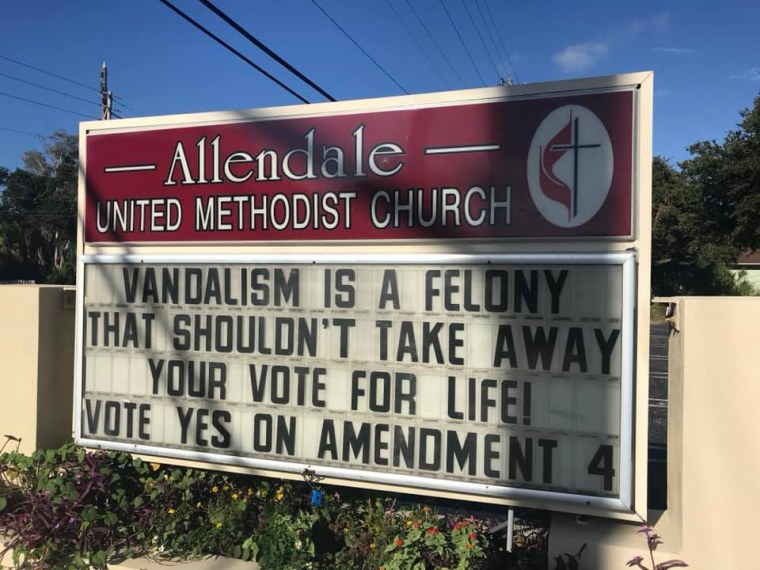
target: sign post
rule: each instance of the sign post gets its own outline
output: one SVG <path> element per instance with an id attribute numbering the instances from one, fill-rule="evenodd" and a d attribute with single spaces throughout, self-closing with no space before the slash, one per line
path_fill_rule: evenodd
<path id="1" fill-rule="evenodd" d="M 591 80 L 311 106 L 82 124 L 81 150 L 77 389 L 74 430 L 79 443 L 297 477 L 307 468 L 335 482 L 627 518 L 645 511 L 646 431 L 641 405 L 646 399 L 646 345 L 639 332 L 648 326 L 649 202 L 651 74 L 636 74 Z"/>

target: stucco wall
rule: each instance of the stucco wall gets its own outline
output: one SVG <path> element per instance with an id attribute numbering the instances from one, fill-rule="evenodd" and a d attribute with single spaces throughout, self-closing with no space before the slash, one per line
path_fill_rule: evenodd
<path id="1" fill-rule="evenodd" d="M 0 381 L 3 391 L 0 400 L 0 435 L 9 434 L 22 439 L 20 450 L 29 453 L 39 447 L 58 447 L 71 436 L 73 384 L 74 327 L 73 287 L 26 285 L 2 285 L 0 289 L 0 361 L 3 365 Z"/>
<path id="2" fill-rule="evenodd" d="M 668 509 L 664 512 L 650 512 L 650 521 L 663 541 L 656 557 L 657 562 L 673 557 L 685 560 L 691 568 L 756 568 L 757 514 L 760 509 L 760 371 L 760 298 L 676 298 L 677 307 L 670 339 L 668 441 Z M 576 551 L 584 542 L 589 545 L 583 556 L 584 568 L 624 568 L 626 561 L 636 554 L 646 555 L 645 543 L 637 525 L 593 519 L 580 525 L 572 516 L 554 515 L 551 533 L 550 555 Z"/>

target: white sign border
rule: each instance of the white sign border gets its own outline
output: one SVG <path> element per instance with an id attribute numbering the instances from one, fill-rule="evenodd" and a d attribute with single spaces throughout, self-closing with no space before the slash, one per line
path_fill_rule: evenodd
<path id="1" fill-rule="evenodd" d="M 520 502 L 538 508 L 549 508 L 568 512 L 589 511 L 608 516 L 613 513 L 628 515 L 634 511 L 633 503 L 635 432 L 634 428 L 635 372 L 635 322 L 637 291 L 637 257 L 633 250 L 621 252 L 549 254 L 534 253 L 518 254 L 363 254 L 359 260 L 355 254 L 283 254 L 261 255 L 239 254 L 207 255 L 118 255 L 100 254 L 79 256 L 77 270 L 77 304 L 73 433 L 75 445 L 185 460 L 273 471 L 299 476 L 307 468 L 321 476 L 367 483 L 393 485 L 401 492 L 417 494 L 423 489 L 466 494 L 476 501 L 490 498 Z M 621 339 L 621 374 L 619 486 L 619 496 L 614 498 L 464 482 L 299 463 L 294 463 L 92 439 L 82 437 L 82 417 L 84 334 L 84 269 L 86 264 L 147 263 L 181 264 L 186 263 L 226 263 L 245 264 L 390 264 L 403 265 L 426 264 L 506 264 L 621 265 L 623 269 L 623 291 Z"/>

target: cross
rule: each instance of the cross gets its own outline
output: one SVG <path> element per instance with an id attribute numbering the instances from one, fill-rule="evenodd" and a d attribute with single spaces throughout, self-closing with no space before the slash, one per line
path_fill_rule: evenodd
<path id="1" fill-rule="evenodd" d="M 549 150 L 573 150 L 574 167 L 573 174 L 573 210 L 572 217 L 577 216 L 578 173 L 579 149 L 597 148 L 601 146 L 600 144 L 590 144 L 582 145 L 578 143 L 579 137 L 579 118 L 575 117 L 573 124 L 573 128 L 571 138 L 571 143 L 567 145 L 553 145 Z"/>

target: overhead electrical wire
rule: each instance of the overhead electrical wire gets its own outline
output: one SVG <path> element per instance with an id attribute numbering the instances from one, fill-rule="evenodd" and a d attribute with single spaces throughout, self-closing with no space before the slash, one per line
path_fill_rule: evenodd
<path id="1" fill-rule="evenodd" d="M 100 90 L 91 86 L 44 69 L 23 62 L 7 56 L 0 55 L 0 59 L 6 60 L 16 64 L 36 71 L 56 78 L 77 86 L 93 91 L 100 94 Z M 129 110 L 131 108 L 123 102 L 123 98 L 113 94 L 114 99 L 122 101 L 122 105 Z"/>
<path id="2" fill-rule="evenodd" d="M 427 52 L 418 40 L 416 34 L 410 29 L 405 20 L 401 15 L 391 0 L 385 0 L 390 7 L 399 21 L 403 26 L 408 34 L 413 40 L 430 65 L 436 72 L 441 79 L 445 82 L 448 87 L 452 86 L 447 76 L 441 72 L 441 71 Z"/>
<path id="3" fill-rule="evenodd" d="M 499 74 L 498 68 L 494 59 L 487 47 L 484 40 L 480 29 L 478 25 L 477 25 L 466 0 L 461 0 L 463 6 L 467 14 L 472 25 L 476 32 L 479 39 L 481 45 L 492 65 L 497 78 L 497 79 L 501 79 L 500 72 Z"/>
<path id="4" fill-rule="evenodd" d="M 3 96 L 14 99 L 37 105 L 76 115 L 90 119 L 94 119 L 94 117 L 75 111 L 63 108 L 45 103 L 10 94 L 4 92 L 0 92 L 0 96 Z"/>
<path id="5" fill-rule="evenodd" d="M 440 46 L 437 41 L 428 28 L 424 21 L 410 2 L 410 0 L 405 0 L 407 5 L 414 15 L 419 23 L 426 33 L 431 41 L 435 46 L 454 74 L 463 86 L 466 86 L 466 84 Z"/>
<path id="6" fill-rule="evenodd" d="M 10 61 L 14 63 L 57 78 L 83 88 L 91 90 L 100 93 L 99 89 L 90 86 L 85 84 L 68 78 L 60 75 L 34 66 L 6 56 L 0 55 L 0 59 Z"/>
<path id="7" fill-rule="evenodd" d="M 255 63 L 223 40 L 211 32 L 184 12 L 166 0 L 158 0 L 197 29 L 224 47 L 232 53 L 292 95 L 304 103 L 308 104 L 311 102 Z"/>
<path id="8" fill-rule="evenodd" d="M 486 19 L 480 4 L 479 0 L 475 0 L 475 4 L 481 19 L 488 33 L 489 38 L 493 47 L 497 60 L 502 57 L 496 42 L 493 32 Z M 501 77 L 501 72 L 498 71 L 498 65 L 497 67 L 497 72 Z M 507 65 L 504 65 L 505 70 Z"/>
<path id="9" fill-rule="evenodd" d="M 443 8 L 462 45 L 474 68 L 482 84 L 484 85 L 486 84 L 472 56 L 453 19 L 448 9 L 445 4 L 444 0 L 439 0 L 439 2 Z"/>
<path id="10" fill-rule="evenodd" d="M 323 9 L 316 0 L 310 0 L 360 51 L 397 86 L 400 90 L 406 94 L 410 93 L 363 48 L 343 27 Z"/>
<path id="11" fill-rule="evenodd" d="M 5 127 L 0 126 L 0 130 L 6 131 L 33 136 L 42 139 L 44 138 L 44 135 L 27 131 Z"/>
<path id="12" fill-rule="evenodd" d="M 496 23 L 492 12 L 489 5 L 488 0 L 483 0 L 486 10 L 489 15 L 492 25 L 495 30 L 500 41 L 500 44 L 502 48 L 507 61 L 514 75 L 515 81 L 520 82 L 516 69 L 514 66 L 500 31 Z"/>
<path id="13" fill-rule="evenodd" d="M 255 37 L 233 19 L 208 0 L 199 0 L 203 5 L 214 13 L 237 31 L 257 47 L 288 70 L 310 86 L 330 101 L 335 102 L 335 98 L 313 81 Z"/>
<path id="14" fill-rule="evenodd" d="M 0 76 L 22 83 L 29 85 L 48 91 L 67 97 L 93 105 L 100 107 L 102 103 L 99 103 L 61 91 L 19 78 L 9 75 L 0 72 Z"/>

